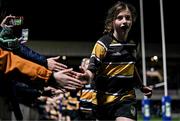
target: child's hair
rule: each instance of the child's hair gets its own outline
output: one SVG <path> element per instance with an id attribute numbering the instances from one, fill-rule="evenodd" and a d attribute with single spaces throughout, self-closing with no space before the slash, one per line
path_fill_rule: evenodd
<path id="1" fill-rule="evenodd" d="M 109 33 L 113 31 L 113 28 L 112 21 L 116 19 L 116 18 L 119 13 L 120 12 L 128 8 L 130 10 L 132 17 L 132 21 L 135 22 L 136 20 L 137 15 L 135 7 L 132 5 L 131 4 L 120 1 L 119 1 L 111 7 L 108 11 L 107 16 L 105 22 L 105 26 L 104 33 Z"/>

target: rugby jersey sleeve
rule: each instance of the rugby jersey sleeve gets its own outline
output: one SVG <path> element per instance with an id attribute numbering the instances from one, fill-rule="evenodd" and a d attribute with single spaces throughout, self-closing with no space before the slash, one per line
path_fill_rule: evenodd
<path id="1" fill-rule="evenodd" d="M 105 45 L 102 41 L 98 40 L 95 45 L 92 51 L 90 59 L 90 63 L 88 67 L 88 71 L 89 70 L 94 73 L 96 73 L 101 66 L 102 62 L 102 60 L 105 56 L 107 51 L 107 47 Z"/>

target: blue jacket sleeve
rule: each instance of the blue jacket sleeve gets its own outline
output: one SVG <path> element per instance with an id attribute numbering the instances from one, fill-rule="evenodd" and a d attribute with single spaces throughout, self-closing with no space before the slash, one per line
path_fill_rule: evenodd
<path id="1" fill-rule="evenodd" d="M 32 61 L 41 65 L 47 67 L 47 61 L 46 57 L 34 51 L 23 44 L 19 44 L 19 48 L 14 51 L 13 52 L 13 53 L 18 55 L 28 60 Z"/>

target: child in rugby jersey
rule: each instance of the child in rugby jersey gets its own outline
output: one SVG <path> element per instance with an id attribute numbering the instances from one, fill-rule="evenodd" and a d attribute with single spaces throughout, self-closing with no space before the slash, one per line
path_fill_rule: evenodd
<path id="1" fill-rule="evenodd" d="M 136 59 L 137 52 L 136 48 L 137 46 L 135 42 L 127 39 L 130 30 L 136 19 L 136 10 L 133 6 L 129 4 L 124 2 L 119 1 L 109 9 L 105 22 L 104 35 L 98 39 L 92 51 L 88 68 L 89 69 L 82 74 L 79 74 L 78 78 L 83 78 L 88 81 L 95 80 L 95 90 L 97 91 L 96 100 L 95 114 L 97 119 L 100 120 L 133 121 L 137 120 L 136 99 L 135 88 L 139 88 L 145 96 L 151 97 L 152 93 L 152 89 L 150 87 L 144 86 L 138 73 L 136 66 L 137 58 Z"/>

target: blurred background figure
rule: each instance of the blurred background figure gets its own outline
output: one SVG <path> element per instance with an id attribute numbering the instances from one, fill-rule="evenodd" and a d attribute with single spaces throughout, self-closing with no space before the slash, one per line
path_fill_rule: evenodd
<path id="1" fill-rule="evenodd" d="M 155 86 L 155 85 L 163 82 L 163 70 L 162 66 L 161 66 L 159 61 L 160 61 L 158 57 L 159 56 L 152 56 L 148 62 L 148 67 L 146 72 L 147 78 L 147 85 Z"/>
<path id="2" fill-rule="evenodd" d="M 90 83 L 86 84 L 82 90 L 80 90 L 80 97 L 79 102 L 80 100 L 79 108 L 80 120 L 85 120 L 92 121 L 96 120 L 96 118 L 93 112 L 93 105 L 95 105 L 91 102 L 95 99 L 93 98 L 96 98 L 96 93 L 93 87 L 93 83 L 95 82 L 91 81 Z M 82 72 L 85 72 L 87 69 L 88 68 L 90 59 L 88 58 L 83 58 L 81 62 L 81 63 L 80 67 L 79 67 Z"/>

